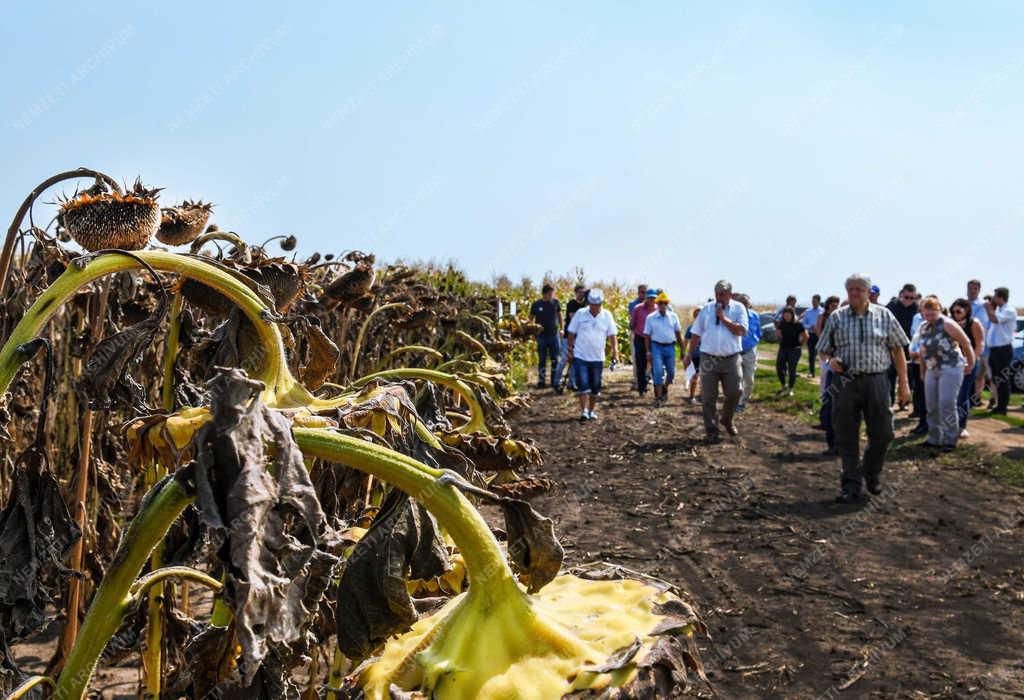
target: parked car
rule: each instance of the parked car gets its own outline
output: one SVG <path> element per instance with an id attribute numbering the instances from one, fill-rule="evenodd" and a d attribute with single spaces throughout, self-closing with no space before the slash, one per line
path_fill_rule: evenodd
<path id="1" fill-rule="evenodd" d="M 769 342 L 778 342 L 778 335 L 774 320 L 774 313 L 766 312 L 759 315 L 761 334 L 762 341 Z"/>

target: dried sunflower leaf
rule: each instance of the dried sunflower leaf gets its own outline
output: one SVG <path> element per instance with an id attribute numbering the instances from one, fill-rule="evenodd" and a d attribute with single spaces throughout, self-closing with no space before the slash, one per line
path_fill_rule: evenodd
<path id="1" fill-rule="evenodd" d="M 340 355 L 340 351 L 337 345 L 327 336 L 318 322 L 305 322 L 306 339 L 309 345 L 309 362 L 301 368 L 301 375 L 304 385 L 311 390 L 317 389 L 334 374 Z"/>
<path id="2" fill-rule="evenodd" d="M 529 593 L 537 592 L 558 575 L 564 555 L 564 551 L 554 534 L 553 521 L 534 510 L 526 501 L 502 497 L 499 504 L 505 516 L 509 557 L 515 569 L 528 580 L 527 585 Z"/>
<path id="3" fill-rule="evenodd" d="M 612 654 L 605 663 L 594 667 L 587 668 L 586 671 L 594 673 L 609 673 L 624 668 L 632 663 L 634 658 L 641 648 L 642 644 L 638 636 L 634 640 L 630 645 L 619 649 Z"/>
<path id="4" fill-rule="evenodd" d="M 324 550 L 333 534 L 329 530 L 300 451 L 294 441 L 287 418 L 259 402 L 263 382 L 249 380 L 241 369 L 220 369 L 209 384 L 213 392 L 212 421 L 203 426 L 196 438 L 197 505 L 215 540 L 221 540 L 220 557 L 228 565 L 224 599 L 234 611 L 237 638 L 242 650 L 240 665 L 243 686 L 250 686 L 271 649 L 306 642 L 306 634 L 319 607 L 319 596 L 312 593 L 325 587 L 338 560 Z M 268 444 L 273 457 L 267 458 Z"/>
<path id="5" fill-rule="evenodd" d="M 36 339 L 17 347 L 24 358 L 31 359 L 42 348 L 47 349 L 42 404 L 39 412 L 34 440 L 16 457 L 10 495 L 7 503 L 0 511 L 0 650 L 5 664 L 13 665 L 7 653 L 7 643 L 24 637 L 38 630 L 47 620 L 45 608 L 53 599 L 51 591 L 57 591 L 62 582 L 53 580 L 71 573 L 61 563 L 82 533 L 72 518 L 53 473 L 48 468 L 43 441 L 50 397 L 53 393 L 53 359 L 48 340 Z"/>
<path id="6" fill-rule="evenodd" d="M 232 627 L 209 626 L 189 640 L 182 654 L 185 663 L 172 669 L 168 675 L 165 691 L 168 697 L 178 697 L 183 696 L 199 698 L 218 697 L 228 685 L 237 685 L 238 675 L 233 668 L 235 653 L 234 631 Z"/>
<path id="7" fill-rule="evenodd" d="M 167 311 L 167 299 L 163 287 L 159 286 L 161 294 L 157 308 L 144 320 L 100 341 L 92 350 L 76 386 L 84 396 L 90 409 L 99 410 L 116 405 L 125 405 L 139 412 L 143 412 L 146 406 L 144 389 L 128 374 L 131 364 L 153 345 L 153 340 L 162 323 Z M 129 256 L 140 262 L 159 284 L 159 278 L 153 268 L 136 256 L 125 251 L 97 251 L 96 255 L 107 253 L 115 253 Z"/>
<path id="8" fill-rule="evenodd" d="M 453 428 L 445 412 L 442 390 L 433 382 L 425 382 L 422 388 L 417 395 L 415 404 L 416 412 L 430 431 L 450 432 Z"/>
<path id="9" fill-rule="evenodd" d="M 370 527 L 347 561 L 338 590 L 336 617 L 339 649 L 351 659 L 365 659 L 390 636 L 406 630 L 416 621 L 417 615 L 406 585 L 406 579 L 426 579 L 442 575 L 448 567 L 447 552 L 438 534 L 436 521 L 425 508 L 397 489 L 392 489 Z"/>

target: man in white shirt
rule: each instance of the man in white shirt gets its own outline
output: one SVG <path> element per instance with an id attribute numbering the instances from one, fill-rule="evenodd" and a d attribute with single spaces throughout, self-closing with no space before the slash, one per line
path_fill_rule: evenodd
<path id="1" fill-rule="evenodd" d="M 1005 287 L 999 287 L 994 290 L 990 301 L 985 302 L 986 315 L 991 324 L 987 334 L 986 343 L 989 349 L 989 366 L 996 391 L 997 402 L 991 413 L 1006 415 L 1010 397 L 1011 368 L 1013 357 L 1012 341 L 1017 319 L 1016 310 L 1008 304 L 1009 290 Z"/>
<path id="2" fill-rule="evenodd" d="M 691 333 L 701 350 L 701 393 L 705 430 L 709 442 L 719 442 L 717 401 L 720 382 L 724 391 L 724 402 L 721 414 L 721 423 L 730 435 L 739 434 L 733 423 L 735 410 L 742 394 L 742 376 L 741 361 L 742 339 L 747 333 L 749 321 L 746 309 L 741 303 L 732 299 L 732 284 L 722 279 L 715 286 L 715 300 L 703 307 L 692 327 Z"/>
<path id="3" fill-rule="evenodd" d="M 651 362 L 656 406 L 663 404 L 667 399 L 668 386 L 673 383 L 677 356 L 676 346 L 682 347 L 682 330 L 677 314 L 669 308 L 670 298 L 662 291 L 656 298 L 657 310 L 647 315 L 644 322 L 643 333 L 647 355 Z"/>
<path id="4" fill-rule="evenodd" d="M 591 289 L 587 296 L 588 308 L 577 311 L 573 316 L 568 328 L 568 359 L 572 364 L 581 410 L 580 420 L 596 420 L 595 404 L 601 389 L 601 380 L 604 364 L 606 343 L 610 342 L 615 363 L 618 364 L 620 360 L 617 338 L 617 327 L 610 312 L 602 308 L 603 295 L 600 289 Z"/>

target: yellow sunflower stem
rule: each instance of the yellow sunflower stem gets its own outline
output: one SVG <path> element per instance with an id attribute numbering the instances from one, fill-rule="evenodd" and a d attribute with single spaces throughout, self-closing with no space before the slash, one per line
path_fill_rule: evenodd
<path id="1" fill-rule="evenodd" d="M 365 334 L 373 318 L 385 311 L 393 309 L 401 309 L 407 311 L 411 311 L 411 307 L 407 304 L 402 302 L 396 302 L 385 304 L 376 308 L 368 314 L 360 328 L 356 338 L 350 360 L 348 376 L 350 382 L 354 376 L 358 362 L 362 344 Z"/>
<path id="2" fill-rule="evenodd" d="M 463 556 L 471 585 L 472 598 L 484 605 L 513 597 L 526 609 L 528 604 L 493 534 L 479 513 L 450 479 L 459 479 L 450 472 L 428 466 L 412 458 L 376 444 L 321 428 L 296 428 L 293 432 L 296 442 L 305 455 L 343 464 L 368 473 L 407 493 L 425 506 L 454 541 Z M 75 644 L 57 681 L 55 696 L 71 700 L 83 698 L 102 652 L 123 621 L 124 617 L 151 587 L 159 587 L 163 580 L 172 576 L 201 582 L 216 590 L 222 584 L 206 575 L 181 566 L 160 569 L 136 581 L 145 563 L 173 523 L 194 499 L 191 489 L 172 476 L 163 480 L 150 491 L 122 539 L 112 565 L 97 590 Z"/>
<path id="3" fill-rule="evenodd" d="M 518 586 L 494 535 L 479 513 L 458 488 L 441 478 L 450 472 L 430 467 L 412 458 L 377 444 L 321 428 L 296 428 L 292 430 L 297 444 L 304 454 L 364 471 L 403 491 L 426 507 L 451 537 L 464 559 L 472 587 L 497 595 L 510 590 L 519 591 Z"/>
<path id="4" fill-rule="evenodd" d="M 194 500 L 194 496 L 186 486 L 174 478 L 169 478 L 154 487 L 144 500 L 141 508 L 124 534 L 112 564 L 96 591 L 79 633 L 57 681 L 54 697 L 70 700 L 79 700 L 84 697 L 101 654 L 122 623 L 125 616 L 139 600 L 133 592 L 140 593 L 136 579 L 154 549 L 183 510 Z M 154 572 L 153 582 L 162 581 L 166 575 L 156 576 L 159 572 Z"/>
<path id="5" fill-rule="evenodd" d="M 246 314 L 259 335 L 263 354 L 260 370 L 254 376 L 267 384 L 262 399 L 268 406 L 279 408 L 298 408 L 316 402 L 308 391 L 298 383 L 288 370 L 282 338 L 276 324 L 264 318 L 269 311 L 260 299 L 246 284 L 224 271 L 195 258 L 162 251 L 138 251 L 136 255 L 157 270 L 175 273 L 197 280 L 226 296 Z M 28 309 L 0 351 L 0 394 L 5 393 L 25 358 L 16 348 L 35 337 L 57 310 L 81 288 L 100 277 L 122 271 L 142 267 L 138 261 L 128 256 L 111 253 L 90 258 L 83 268 L 73 263 Z"/>
<path id="6" fill-rule="evenodd" d="M 454 375 L 435 370 L 419 368 L 400 368 L 373 373 L 363 377 L 354 383 L 354 388 L 359 388 L 376 379 L 392 380 L 397 379 L 415 379 L 432 381 L 453 391 L 465 400 L 470 409 L 470 420 L 464 425 L 459 428 L 459 432 L 477 432 L 490 433 L 484 418 L 484 411 L 475 392 L 471 386 Z"/>
<path id="7" fill-rule="evenodd" d="M 24 697 L 34 689 L 43 684 L 49 685 L 51 689 L 55 687 L 55 683 L 52 678 L 46 676 L 36 675 L 28 678 L 23 682 L 8 695 L 3 700 L 19 700 Z"/>

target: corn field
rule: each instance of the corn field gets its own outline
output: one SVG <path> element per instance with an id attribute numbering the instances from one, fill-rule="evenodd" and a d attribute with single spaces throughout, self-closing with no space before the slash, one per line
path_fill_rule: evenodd
<path id="1" fill-rule="evenodd" d="M 0 476 L 0 698 L 85 698 L 98 668 L 139 656 L 139 698 L 370 698 L 649 697 L 674 693 L 703 674 L 694 639 L 706 628 L 673 586 L 634 572 L 598 565 L 568 570 L 551 520 L 533 509 L 527 499 L 551 485 L 530 473 L 541 462 L 537 447 L 514 436 L 506 419 L 529 400 L 515 390 L 537 328 L 516 317 L 497 318 L 498 289 L 470 281 L 454 268 L 379 263 L 372 252 L 315 253 L 299 260 L 295 235 L 256 242 L 211 223 L 215 208 L 205 201 L 159 202 L 160 190 L 138 182 L 127 188 L 105 173 L 80 168 L 53 176 L 34 188 L 14 217 L 0 260 L 0 379 L 3 452 Z M 42 673 L 24 673 L 17 661 L 17 645 L 56 628 L 60 634 Z M 37 220 L 42 203 L 59 189 L 53 221 Z"/>

